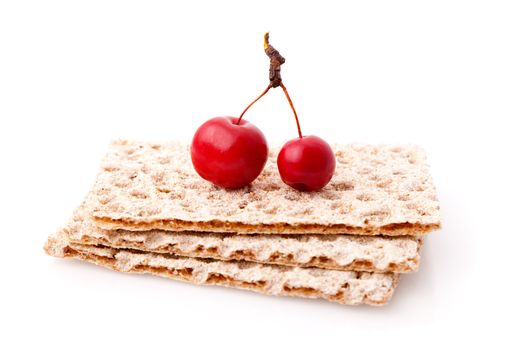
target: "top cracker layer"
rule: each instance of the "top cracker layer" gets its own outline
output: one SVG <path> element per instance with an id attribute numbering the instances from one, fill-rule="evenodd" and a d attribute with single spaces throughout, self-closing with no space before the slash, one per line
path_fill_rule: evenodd
<path id="1" fill-rule="evenodd" d="M 188 147 L 175 143 L 159 144 L 125 141 L 117 141 L 112 143 L 108 153 L 103 160 L 99 175 L 92 191 L 91 205 L 93 218 L 98 226 L 107 229 L 148 230 L 152 229 L 250 233 L 337 233 L 375 235 L 421 235 L 440 227 L 439 206 L 424 154 L 420 148 L 413 146 L 338 145 L 333 147 L 337 161 L 336 173 L 330 183 L 321 191 L 313 193 L 298 192 L 284 184 L 279 177 L 276 162 L 277 153 L 271 150 L 265 170 L 250 186 L 239 190 L 229 191 L 218 188 L 198 176 L 192 166 Z"/>

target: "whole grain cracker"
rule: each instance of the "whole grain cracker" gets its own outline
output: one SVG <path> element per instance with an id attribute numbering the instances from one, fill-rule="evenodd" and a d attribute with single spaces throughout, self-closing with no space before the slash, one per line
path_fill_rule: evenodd
<path id="1" fill-rule="evenodd" d="M 158 253 L 168 253 L 181 256 L 225 260 L 242 260 L 254 262 L 306 267 L 318 267 L 328 269 L 404 273 L 418 271 L 422 238 L 409 236 L 399 237 L 336 235 L 245 235 L 222 233 L 214 233 L 176 232 L 159 230 L 134 232 L 122 230 L 111 231 L 98 228 L 91 219 L 86 203 L 76 210 L 71 221 L 65 230 L 73 243 L 95 245 L 103 245 L 115 248 L 125 248 Z"/>
<path id="2" fill-rule="evenodd" d="M 179 231 L 258 233 L 298 233 L 380 235 L 422 235 L 440 227 L 439 206 L 434 186 L 427 166 L 424 152 L 416 146 L 358 145 L 337 145 L 333 147 L 337 162 L 335 174 L 330 183 L 321 191 L 311 193 L 299 192 L 287 186 L 280 180 L 276 163 L 276 152 L 272 148 L 265 170 L 250 186 L 234 191 L 221 189 L 200 178 L 193 169 L 190 159 L 188 147 L 176 143 L 158 144 L 129 141 L 115 141 L 111 146 L 102 163 L 101 170 L 93 189 L 93 217 L 99 226 L 106 229 L 120 229 L 145 231 L 155 229 Z"/>
<path id="3" fill-rule="evenodd" d="M 394 291 L 399 279 L 399 275 L 390 273 L 351 272 L 309 268 L 287 267 L 246 262 L 226 261 L 178 257 L 167 254 L 150 253 L 131 250 L 117 249 L 101 246 L 95 246 L 70 243 L 64 230 L 48 238 L 44 250 L 50 255 L 57 257 L 79 259 L 122 272 L 147 273 L 198 284 L 207 284 L 246 289 L 269 295 L 278 295 L 295 296 L 311 298 L 321 298 L 344 304 L 355 305 L 361 304 L 382 305 L 388 302 Z"/>

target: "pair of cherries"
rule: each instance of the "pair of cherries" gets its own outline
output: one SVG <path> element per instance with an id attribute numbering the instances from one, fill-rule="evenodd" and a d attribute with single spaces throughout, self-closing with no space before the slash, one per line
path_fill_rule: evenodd
<path id="1" fill-rule="evenodd" d="M 262 132 L 253 124 L 242 118 L 246 111 L 272 88 L 280 87 L 282 88 L 293 111 L 297 125 L 299 137 L 289 141 L 283 146 L 278 155 L 277 162 L 279 173 L 283 182 L 299 191 L 317 191 L 323 188 L 333 176 L 336 164 L 334 153 L 328 143 L 316 136 L 302 136 L 297 114 L 286 88 L 282 82 L 280 74 L 280 66 L 286 60 L 268 42 L 268 32 L 264 41 L 265 51 L 271 60 L 270 71 L 270 83 L 263 93 L 248 106 L 239 117 L 216 117 L 207 121 L 199 127 L 193 138 L 191 146 L 191 157 L 194 168 L 201 177 L 220 187 L 228 189 L 236 189 L 246 186 L 256 179 L 262 171 L 268 158 L 268 147 L 266 139 Z"/>

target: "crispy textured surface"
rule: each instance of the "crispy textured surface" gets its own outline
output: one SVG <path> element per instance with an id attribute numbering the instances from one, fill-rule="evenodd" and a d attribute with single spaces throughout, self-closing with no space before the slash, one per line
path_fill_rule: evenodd
<path id="1" fill-rule="evenodd" d="M 72 242 L 93 245 L 102 245 L 115 248 L 126 248 L 159 253 L 167 253 L 187 257 L 210 258 L 221 260 L 237 260 L 305 267 L 319 267 L 328 269 L 362 271 L 391 272 L 400 273 L 417 272 L 419 264 L 422 239 L 410 236 L 394 237 L 339 235 L 243 235 L 223 233 L 213 233 L 175 232 L 158 230 L 133 232 L 121 230 L 113 231 L 98 228 L 91 219 L 86 204 L 76 210 L 71 221 L 65 230 Z"/>
<path id="2" fill-rule="evenodd" d="M 149 273 L 173 279 L 183 280 L 197 284 L 209 284 L 246 289 L 270 295 L 283 295 L 313 298 L 321 298 L 340 303 L 354 305 L 360 304 L 383 305 L 390 299 L 398 282 L 399 275 L 390 273 L 349 272 L 311 268 L 287 267 L 276 265 L 267 265 L 247 262 L 223 261 L 178 257 L 167 254 L 161 254 L 111 248 L 102 246 L 95 246 L 70 243 L 64 230 L 59 233 L 49 238 L 45 245 L 45 249 L 48 254 L 57 257 L 77 258 L 116 270 L 124 272 Z"/>
<path id="3" fill-rule="evenodd" d="M 439 206 L 424 154 L 420 148 L 412 146 L 389 146 L 347 145 L 334 147 L 337 163 L 335 175 L 329 184 L 321 191 L 313 193 L 297 192 L 280 181 L 273 149 L 263 173 L 251 185 L 239 190 L 231 191 L 220 189 L 200 178 L 195 172 L 191 164 L 188 147 L 177 144 L 154 144 L 126 141 L 113 142 L 104 160 L 93 190 L 93 216 L 98 226 L 107 229 L 146 230 L 152 229 L 250 233 L 326 233 L 402 235 L 421 235 L 440 227 Z"/>

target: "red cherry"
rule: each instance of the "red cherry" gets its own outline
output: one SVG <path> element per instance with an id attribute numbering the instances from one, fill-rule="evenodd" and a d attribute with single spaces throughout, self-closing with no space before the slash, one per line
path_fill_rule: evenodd
<path id="1" fill-rule="evenodd" d="M 216 117 L 207 121 L 199 127 L 193 138 L 191 146 L 191 157 L 193 165 L 200 176 L 218 186 L 229 189 L 239 188 L 248 185 L 260 174 L 267 160 L 268 154 L 268 148 L 266 140 L 262 132 L 255 126 L 244 119 L 238 124 L 238 118 L 232 117 Z"/>
<path id="2" fill-rule="evenodd" d="M 289 141 L 284 145 L 279 153 L 277 160 L 278 167 L 281 178 L 286 184 L 300 191 L 317 191 L 323 188 L 332 178 L 336 165 L 336 160 L 333 152 L 329 144 L 322 139 L 316 136 L 304 136 Z"/>

